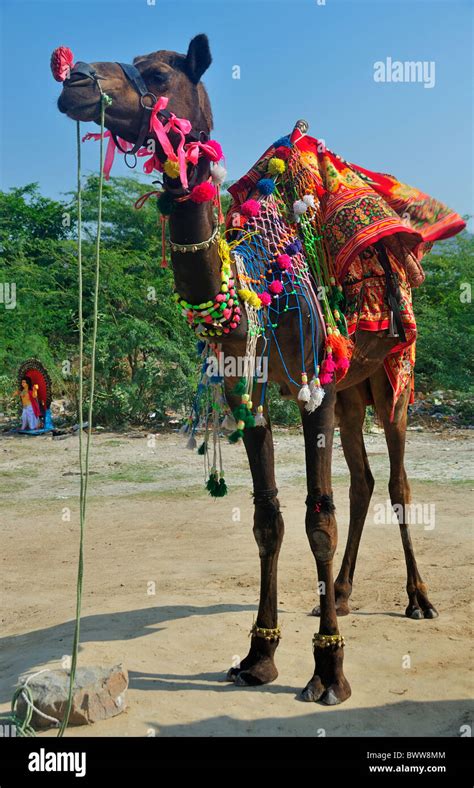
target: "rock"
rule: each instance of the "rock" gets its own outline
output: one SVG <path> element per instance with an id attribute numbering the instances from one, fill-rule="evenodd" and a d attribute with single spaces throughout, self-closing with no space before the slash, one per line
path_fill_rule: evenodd
<path id="1" fill-rule="evenodd" d="M 73 701 L 68 725 L 84 725 L 119 715 L 126 707 L 126 690 L 128 686 L 128 673 L 122 664 L 118 664 L 111 668 L 103 668 L 98 666 L 77 668 L 74 689 Z M 27 682 L 32 694 L 34 705 L 45 714 L 62 721 L 65 712 L 69 689 L 69 670 L 57 669 L 44 672 Z M 31 723 L 35 729 L 50 728 L 54 723 L 33 712 Z M 17 714 L 24 719 L 27 704 L 20 695 L 17 706 Z M 19 684 L 23 683 L 28 676 L 20 677 Z"/>

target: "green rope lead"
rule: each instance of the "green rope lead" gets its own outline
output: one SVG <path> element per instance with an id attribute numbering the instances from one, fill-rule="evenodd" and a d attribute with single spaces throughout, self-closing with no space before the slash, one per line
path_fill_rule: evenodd
<path id="1" fill-rule="evenodd" d="M 79 325 L 79 403 L 78 407 L 79 429 L 80 504 L 80 536 L 76 602 L 76 615 L 71 664 L 68 699 L 65 713 L 57 737 L 62 737 L 68 725 L 72 705 L 79 647 L 84 565 L 84 540 L 87 494 L 89 471 L 89 458 L 92 428 L 93 402 L 95 386 L 95 370 L 98 318 L 99 281 L 100 277 L 100 254 L 103 183 L 103 139 L 105 127 L 105 105 L 111 102 L 106 95 L 102 93 L 100 124 L 101 129 L 100 144 L 100 164 L 97 226 L 95 252 L 95 275 L 94 290 L 90 385 L 88 415 L 88 425 L 85 454 L 84 458 L 82 437 L 83 423 L 83 312 L 82 308 L 83 292 L 82 269 L 82 241 L 81 237 L 82 225 L 80 128 L 77 122 L 77 189 L 78 233 Z"/>

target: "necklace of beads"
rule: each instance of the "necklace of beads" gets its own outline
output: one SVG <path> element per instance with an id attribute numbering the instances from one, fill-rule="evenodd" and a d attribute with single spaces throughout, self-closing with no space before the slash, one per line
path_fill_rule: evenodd
<path id="1" fill-rule="evenodd" d="M 220 239 L 218 249 L 221 260 L 221 287 L 214 299 L 197 305 L 191 304 L 176 292 L 174 296 L 189 324 L 195 330 L 197 335 L 202 337 L 213 336 L 221 336 L 228 333 L 237 327 L 241 319 L 241 312 L 232 274 L 230 256 L 228 244 L 224 239 Z"/>

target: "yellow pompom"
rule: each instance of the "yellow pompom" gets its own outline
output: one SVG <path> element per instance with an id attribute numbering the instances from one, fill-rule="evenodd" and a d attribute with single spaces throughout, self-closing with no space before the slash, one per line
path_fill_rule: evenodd
<path id="1" fill-rule="evenodd" d="M 285 162 L 281 159 L 276 157 L 272 157 L 268 163 L 268 173 L 272 175 L 277 175 L 282 173 L 286 170 L 286 166 Z"/>
<path id="2" fill-rule="evenodd" d="M 179 176 L 180 170 L 178 161 L 174 161 L 170 159 L 167 159 L 164 164 L 164 171 L 167 176 L 171 178 L 176 178 Z"/>

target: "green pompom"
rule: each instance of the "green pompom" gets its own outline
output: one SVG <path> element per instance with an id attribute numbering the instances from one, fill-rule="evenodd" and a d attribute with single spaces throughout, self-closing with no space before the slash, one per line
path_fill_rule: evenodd
<path id="1" fill-rule="evenodd" d="M 232 433 L 230 434 L 228 439 L 230 443 L 237 443 L 242 437 L 243 439 L 243 431 L 239 429 L 237 429 Z"/>
<path id="2" fill-rule="evenodd" d="M 163 191 L 157 200 L 158 209 L 163 216 L 169 216 L 172 211 L 174 207 L 174 198 L 168 192 Z"/>
<path id="3" fill-rule="evenodd" d="M 247 428 L 251 428 L 255 427 L 255 420 L 253 415 L 250 410 L 246 409 L 247 411 L 245 418 L 243 420 L 245 421 L 245 425 Z"/>
<path id="4" fill-rule="evenodd" d="M 242 395 L 246 393 L 247 386 L 247 382 L 245 378 L 243 376 L 236 385 L 232 391 L 232 394 L 237 395 Z"/>
<path id="5" fill-rule="evenodd" d="M 249 413 L 247 406 L 244 404 L 242 404 L 238 406 L 233 410 L 233 415 L 236 421 L 237 422 L 241 420 L 245 422 L 246 422 L 248 411 Z"/>

